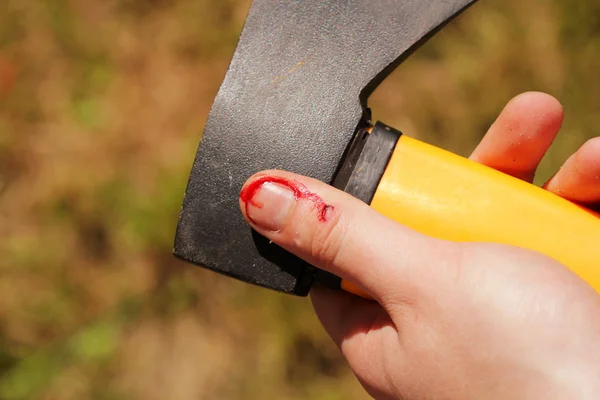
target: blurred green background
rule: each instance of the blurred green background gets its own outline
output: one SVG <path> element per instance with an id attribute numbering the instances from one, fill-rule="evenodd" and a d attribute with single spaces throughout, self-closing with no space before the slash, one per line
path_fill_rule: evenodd
<path id="1" fill-rule="evenodd" d="M 225 72 L 250 3 L 245 0 L 1 0 L 0 13 L 0 399 L 174 399 L 362 399 L 367 398 L 314 318 L 309 300 L 293 298 L 254 288 L 178 262 L 170 255 L 174 230 L 187 178 L 209 108 Z M 596 0 L 484 0 L 451 24 L 394 73 L 377 91 L 371 101 L 375 116 L 413 136 L 467 156 L 509 98 L 523 91 L 542 90 L 562 100 L 567 114 L 563 132 L 543 164 L 537 182 L 545 181 L 567 156 L 595 134 L 600 121 L 600 3 Z"/>

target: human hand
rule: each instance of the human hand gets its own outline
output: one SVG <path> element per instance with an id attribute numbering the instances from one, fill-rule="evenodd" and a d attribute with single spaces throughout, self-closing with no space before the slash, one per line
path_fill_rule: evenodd
<path id="1" fill-rule="evenodd" d="M 596 399 L 600 389 L 600 297 L 597 292 L 558 262 L 539 254 L 514 247 L 492 244 L 447 242 L 422 235 L 383 216 L 360 201 L 319 181 L 282 171 L 265 171 L 250 178 L 242 192 L 240 203 L 244 216 L 254 229 L 277 244 L 319 268 L 329 271 L 360 287 L 377 301 L 371 302 L 346 293 L 314 288 L 311 295 L 320 320 L 369 394 L 378 399 Z M 472 155 L 472 159 L 521 179 L 532 181 L 536 168 L 558 132 L 563 120 L 562 106 L 552 97 L 539 93 L 528 93 L 517 97 L 509 103 Z M 573 201 L 591 205 L 600 202 L 600 137 L 586 143 L 545 186 L 547 190 Z"/>

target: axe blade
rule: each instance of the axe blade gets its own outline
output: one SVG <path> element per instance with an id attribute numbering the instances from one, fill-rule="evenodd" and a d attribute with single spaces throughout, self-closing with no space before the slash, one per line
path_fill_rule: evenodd
<path id="1" fill-rule="evenodd" d="M 244 182 L 252 174 L 265 169 L 283 169 L 331 183 L 348 146 L 357 131 L 369 122 L 367 98 L 384 78 L 408 56 L 443 26 L 477 0 L 254 0 L 228 71 L 211 109 L 192 169 L 176 232 L 174 255 L 186 261 L 250 283 L 291 294 L 306 295 L 315 277 L 315 269 L 253 232 L 245 222 L 239 210 L 238 196 Z"/>

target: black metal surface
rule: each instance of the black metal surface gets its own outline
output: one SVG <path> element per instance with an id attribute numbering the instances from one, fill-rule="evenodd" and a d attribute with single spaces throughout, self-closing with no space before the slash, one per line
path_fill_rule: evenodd
<path id="1" fill-rule="evenodd" d="M 272 245 L 265 247 L 244 221 L 239 210 L 238 195 L 244 181 L 254 173 L 266 169 L 283 169 L 312 177 L 330 183 L 357 128 L 366 123 L 366 100 L 379 83 L 403 60 L 438 29 L 477 0 L 254 0 L 230 67 L 212 107 L 190 177 L 178 225 L 174 250 L 175 255 L 187 261 L 251 283 L 288 293 L 305 295 L 312 282 L 312 272 L 302 261 Z"/>

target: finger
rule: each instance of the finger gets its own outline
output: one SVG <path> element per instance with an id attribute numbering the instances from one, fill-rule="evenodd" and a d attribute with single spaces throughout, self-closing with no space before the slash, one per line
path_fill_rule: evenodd
<path id="1" fill-rule="evenodd" d="M 280 171 L 268 171 L 259 174 L 247 181 L 240 195 L 240 205 L 243 215 L 255 230 L 275 243 L 318 268 L 328 271 L 363 288 L 378 301 L 388 297 L 395 292 L 407 293 L 415 271 L 426 265 L 431 265 L 444 246 L 437 245 L 438 241 L 415 232 L 381 215 L 360 200 L 319 181 L 294 174 Z"/>
<path id="2" fill-rule="evenodd" d="M 529 92 L 520 95 L 511 100 L 506 106 L 473 153 L 470 158 L 478 162 L 500 171 L 529 182 L 533 181 L 537 167 L 558 133 L 563 121 L 563 109 L 560 103 L 553 97 L 547 94 L 536 92 Z"/>
<path id="3" fill-rule="evenodd" d="M 379 304 L 342 292 L 316 287 L 311 292 L 311 298 L 318 317 L 327 332 L 340 349 L 355 374 L 373 398 L 384 398 L 394 391 L 387 376 L 387 370 L 385 361 L 392 358 L 391 353 L 397 350 L 398 333 L 389 316 Z M 396 363 L 400 362 L 399 357 L 394 357 Z"/>
<path id="4" fill-rule="evenodd" d="M 591 205 L 600 203 L 600 136 L 588 141 L 576 152 L 568 159 L 558 173 L 553 176 L 544 186 L 548 190 L 562 197 L 574 202 Z"/>

